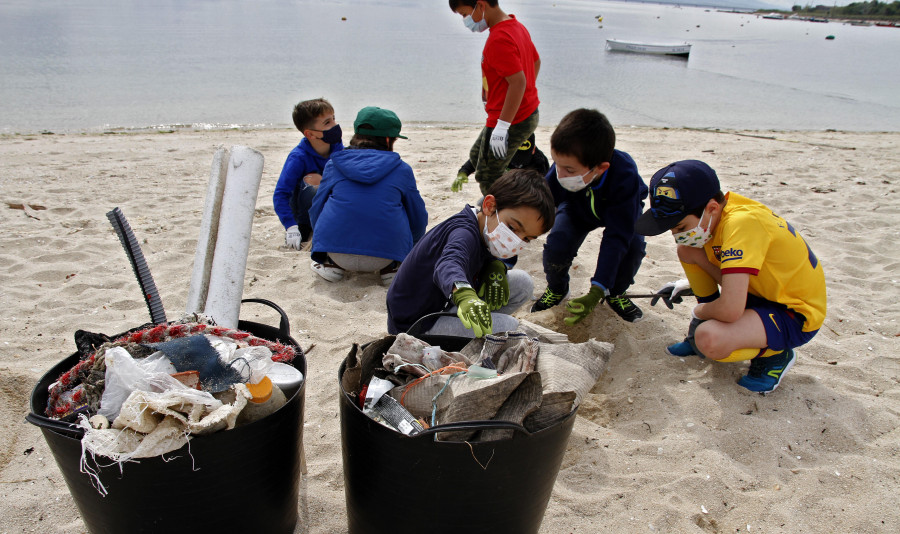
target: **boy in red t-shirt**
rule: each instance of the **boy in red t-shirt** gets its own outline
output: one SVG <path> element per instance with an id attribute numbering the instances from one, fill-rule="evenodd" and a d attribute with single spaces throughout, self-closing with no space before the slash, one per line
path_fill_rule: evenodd
<path id="1" fill-rule="evenodd" d="M 497 0 L 449 0 L 450 9 L 461 16 L 466 27 L 475 33 L 490 28 L 490 33 L 482 52 L 482 97 L 488 117 L 485 125 L 472 147 L 469 158 L 475 165 L 475 177 L 484 195 L 493 182 L 503 174 L 517 149 L 536 129 L 539 117 L 538 110 L 539 101 L 535 83 L 540 67 L 540 58 L 528 31 L 513 15 L 509 15 L 500 9 Z M 468 177 L 460 172 L 450 189 L 459 191 L 462 184 L 468 181 Z"/>

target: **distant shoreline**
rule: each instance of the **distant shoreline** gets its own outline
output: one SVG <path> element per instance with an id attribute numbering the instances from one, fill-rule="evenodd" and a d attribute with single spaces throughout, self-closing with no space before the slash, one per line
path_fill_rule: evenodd
<path id="1" fill-rule="evenodd" d="M 189 133 L 241 131 L 251 132 L 274 131 L 295 131 L 294 125 L 216 125 L 202 124 L 194 125 L 178 124 L 140 127 L 124 127 L 69 130 L 0 133 L 0 139 L 51 136 L 122 136 L 156 134 L 162 135 L 182 133 Z M 816 133 L 894 134 L 900 132 L 900 127 L 896 130 L 878 130 L 822 129 L 745 128 L 729 128 L 680 126 L 676 127 L 627 124 L 617 124 L 616 129 L 632 129 L 712 132 L 736 134 L 757 132 L 778 133 L 805 132 Z M 410 129 L 463 130 L 476 130 L 482 127 L 482 123 L 456 123 L 444 121 L 404 121 L 404 127 Z M 555 125 L 540 125 L 540 128 L 551 128 Z"/>
<path id="2" fill-rule="evenodd" d="M 771 10 L 768 8 L 759 8 L 715 5 L 702 3 L 680 2 L 668 2 L 645 0 L 617 0 L 626 3 L 659 5 L 677 7 L 675 8 L 686 7 L 713 9 L 723 12 L 745 13 L 752 14 L 760 11 Z"/>

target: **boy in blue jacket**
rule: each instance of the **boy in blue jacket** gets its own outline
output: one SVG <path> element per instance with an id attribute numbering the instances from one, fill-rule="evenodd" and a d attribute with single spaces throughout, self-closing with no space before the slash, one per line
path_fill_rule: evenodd
<path id="1" fill-rule="evenodd" d="M 528 272 L 508 268 L 528 242 L 547 232 L 553 224 L 555 210 L 549 187 L 538 172 L 523 169 L 508 171 L 492 184 L 478 209 L 466 205 L 464 209 L 431 229 L 414 247 L 402 264 L 387 294 L 388 330 L 391 334 L 405 332 L 422 317 L 439 312 L 455 312 L 456 316 L 428 317 L 417 328 L 417 333 L 463 337 L 481 337 L 496 331 L 509 331 L 517 329 L 518 321 L 509 315 L 532 298 L 533 283 Z"/>
<path id="2" fill-rule="evenodd" d="M 335 120 L 334 109 L 327 100 L 319 98 L 299 102 L 293 109 L 292 117 L 295 126 L 304 136 L 300 143 L 289 153 L 275 188 L 273 199 L 274 209 L 286 231 L 284 244 L 288 247 L 299 250 L 302 244 L 310 239 L 312 229 L 308 212 L 326 164 L 331 156 L 343 149 L 341 127 Z"/>
<path id="3" fill-rule="evenodd" d="M 413 170 L 393 149 L 396 139 L 400 137 L 401 123 L 395 112 L 377 107 L 366 107 L 359 112 L 354 123 L 354 134 L 348 148 L 335 154 L 326 165 L 309 213 L 314 230 L 312 240 L 312 270 L 327 280 L 340 281 L 346 271 L 372 272 L 380 271 L 382 283 L 390 284 L 399 264 L 425 232 L 428 217 L 424 202 L 418 190 Z"/>
<path id="4" fill-rule="evenodd" d="M 551 137 L 551 157 L 555 162 L 546 177 L 557 207 L 555 222 L 544 247 L 543 264 L 548 286 L 542 296 L 532 307 L 532 312 L 545 310 L 560 303 L 569 292 L 569 269 L 588 233 L 600 227 L 604 228 L 596 265 L 589 292 L 568 302 L 565 309 L 572 315 L 564 321 L 570 325 L 585 319 L 603 299 L 624 320 L 635 323 L 642 318 L 642 312 L 624 293 L 633 282 L 645 254 L 644 236 L 635 233 L 635 222 L 643 211 L 643 201 L 648 195 L 648 189 L 638 172 L 636 164 L 628 154 L 615 149 L 615 132 L 606 117 L 598 111 L 583 108 L 572 111 L 563 118 Z"/>

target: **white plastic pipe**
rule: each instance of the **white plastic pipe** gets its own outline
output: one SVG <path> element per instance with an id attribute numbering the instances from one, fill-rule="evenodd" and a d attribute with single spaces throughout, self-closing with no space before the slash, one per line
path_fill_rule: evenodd
<path id="1" fill-rule="evenodd" d="M 260 152 L 244 146 L 232 146 L 219 220 L 219 224 L 204 313 L 212 317 L 219 325 L 231 328 L 237 328 L 253 220 L 263 168 L 264 158 Z"/>
<path id="2" fill-rule="evenodd" d="M 186 306 L 186 314 L 204 312 L 217 237 L 222 200 L 225 186 L 229 159 L 227 150 L 223 146 L 214 153 L 201 223 Z"/>

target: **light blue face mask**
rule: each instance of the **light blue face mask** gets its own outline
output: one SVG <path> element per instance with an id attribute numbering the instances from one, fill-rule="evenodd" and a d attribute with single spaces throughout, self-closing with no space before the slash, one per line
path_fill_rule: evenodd
<path id="1" fill-rule="evenodd" d="M 486 16 L 483 16 L 482 20 L 476 23 L 473 19 L 472 14 L 466 16 L 463 20 L 464 24 L 469 30 L 473 32 L 478 33 L 485 31 L 488 27 L 486 20 Z"/>

